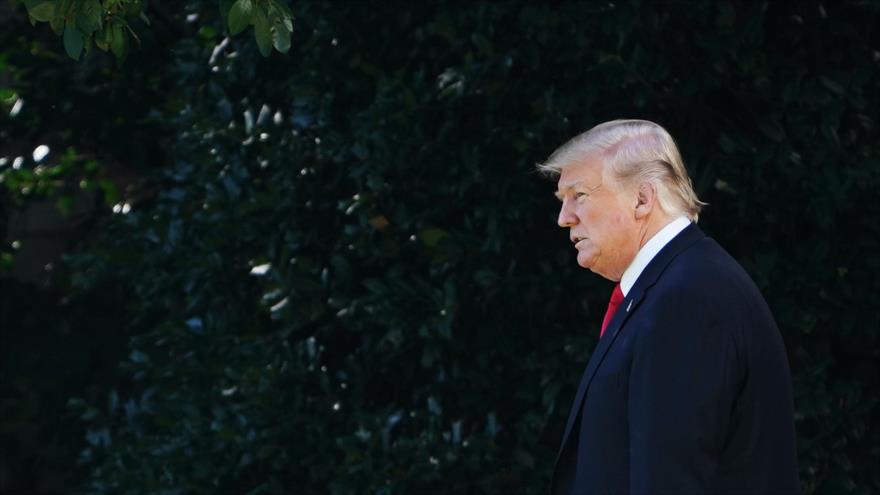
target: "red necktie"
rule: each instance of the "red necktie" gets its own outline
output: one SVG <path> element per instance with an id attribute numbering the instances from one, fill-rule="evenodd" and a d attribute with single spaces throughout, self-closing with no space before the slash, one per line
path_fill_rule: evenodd
<path id="1" fill-rule="evenodd" d="M 624 298 L 619 282 L 615 287 L 612 293 L 603 321 L 600 334 L 600 339 L 604 332 Z"/>

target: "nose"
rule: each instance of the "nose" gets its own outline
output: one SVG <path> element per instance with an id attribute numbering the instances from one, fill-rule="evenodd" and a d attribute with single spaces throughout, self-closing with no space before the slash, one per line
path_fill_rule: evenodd
<path id="1" fill-rule="evenodd" d="M 574 213 L 573 209 L 568 198 L 563 200 L 558 216 L 557 223 L 560 227 L 566 228 L 574 226 L 577 222 L 577 217 Z"/>

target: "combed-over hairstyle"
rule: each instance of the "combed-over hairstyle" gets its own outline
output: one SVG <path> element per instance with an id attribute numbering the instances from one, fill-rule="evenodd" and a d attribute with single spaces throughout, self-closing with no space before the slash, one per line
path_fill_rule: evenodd
<path id="1" fill-rule="evenodd" d="M 630 185 L 652 182 L 655 186 L 658 196 L 658 203 L 663 211 L 672 215 L 681 214 L 696 222 L 701 209 L 705 204 L 698 199 L 678 149 L 672 137 L 663 127 L 650 121 L 629 119 L 611 121 L 600 124 L 570 140 L 554 152 L 544 164 L 539 164 L 538 169 L 551 176 L 557 176 L 564 168 L 593 156 L 601 157 L 604 165 L 603 176 L 610 176 L 621 184 Z"/>

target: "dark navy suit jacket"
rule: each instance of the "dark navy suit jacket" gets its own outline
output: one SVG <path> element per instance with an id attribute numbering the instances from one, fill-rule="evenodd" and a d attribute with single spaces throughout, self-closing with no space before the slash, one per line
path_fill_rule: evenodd
<path id="1" fill-rule="evenodd" d="M 790 370 L 781 336 L 765 300 L 741 266 L 693 223 L 668 243 L 646 267 L 621 304 L 589 360 L 568 418 L 550 489 L 553 494 L 704 494 L 799 493 Z"/>

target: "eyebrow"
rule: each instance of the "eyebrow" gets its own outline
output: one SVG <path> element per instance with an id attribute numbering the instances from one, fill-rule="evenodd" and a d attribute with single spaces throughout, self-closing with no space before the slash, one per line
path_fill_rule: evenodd
<path id="1" fill-rule="evenodd" d="M 590 187 L 582 180 L 568 183 L 563 185 L 555 192 L 554 191 L 554 196 L 561 201 L 564 193 L 569 190 L 578 188 L 582 188 L 586 190 L 586 192 L 592 192 L 598 189 L 602 185 L 600 184 L 594 187 Z"/>

